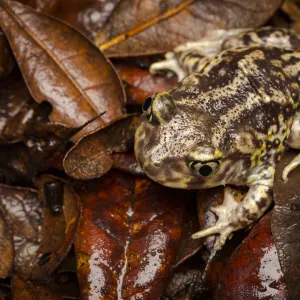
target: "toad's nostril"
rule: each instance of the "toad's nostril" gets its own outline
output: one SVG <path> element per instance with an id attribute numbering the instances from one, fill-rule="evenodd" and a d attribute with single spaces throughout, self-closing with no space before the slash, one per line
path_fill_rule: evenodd
<path id="1" fill-rule="evenodd" d="M 152 101 L 152 97 L 148 97 L 144 102 L 142 108 L 143 112 L 146 112 L 148 110 L 151 105 Z"/>

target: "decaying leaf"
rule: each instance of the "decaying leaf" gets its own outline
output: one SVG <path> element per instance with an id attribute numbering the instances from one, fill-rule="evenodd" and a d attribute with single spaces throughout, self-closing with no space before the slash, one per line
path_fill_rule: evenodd
<path id="1" fill-rule="evenodd" d="M 72 243 L 79 217 L 79 213 L 78 200 L 72 189 L 65 185 L 63 196 L 63 205 L 60 214 L 54 214 L 45 203 L 43 189 L 39 192 L 36 190 L 0 185 L 0 205 L 6 220 L 11 230 L 13 238 L 15 254 L 14 261 L 14 271 L 25 277 L 41 281 L 48 279 L 67 253 Z M 51 177 L 42 180 L 43 183 L 46 180 L 55 180 Z"/>
<path id="2" fill-rule="evenodd" d="M 30 264 L 36 257 L 39 246 L 39 228 L 42 224 L 41 215 L 41 206 L 38 200 L 37 191 L 29 189 L 12 187 L 4 185 L 0 187 L 1 192 L 0 201 L 1 208 L 13 235 L 14 246 L 15 250 L 14 271 L 27 274 L 31 272 Z"/>
<path id="3" fill-rule="evenodd" d="M 13 241 L 11 232 L 6 222 L 3 214 L 1 210 L 0 211 L 0 254 L 1 252 L 0 261 L 0 278 L 5 278 L 9 276 L 11 272 L 13 264 L 14 254 Z"/>
<path id="4" fill-rule="evenodd" d="M 38 102 L 47 101 L 52 105 L 53 109 L 49 117 L 54 122 L 62 123 L 70 127 L 78 127 L 101 113 L 106 112 L 102 117 L 83 129 L 85 133 L 96 127 L 102 126 L 123 114 L 125 99 L 123 88 L 115 71 L 110 63 L 97 48 L 84 37 L 72 28 L 52 17 L 39 13 L 29 7 L 13 1 L 0 0 L 0 24 L 10 44 L 33 98 Z"/>
<path id="5" fill-rule="evenodd" d="M 63 300 L 63 298 L 54 291 L 53 291 L 49 285 L 41 285 L 34 283 L 30 281 L 23 280 L 20 278 L 16 276 L 14 276 L 12 280 L 12 292 L 13 300 L 23 299 L 30 300 Z"/>
<path id="6" fill-rule="evenodd" d="M 75 250 L 77 254 L 77 264 L 78 276 L 83 299 L 158 299 L 164 292 L 176 254 L 179 241 L 181 236 L 182 217 L 186 199 L 186 192 L 163 187 L 145 178 L 143 179 L 111 170 L 108 175 L 84 185 L 79 193 L 80 197 L 84 203 L 82 217 L 75 243 Z"/>
<path id="7" fill-rule="evenodd" d="M 109 125 L 105 129 L 97 130 L 79 140 L 77 144 L 68 152 L 64 160 L 64 167 L 67 174 L 75 179 L 86 180 L 99 177 L 109 171 L 113 164 L 112 153 L 117 152 L 125 152 L 133 149 L 134 134 L 139 121 L 138 115 L 130 115 L 120 119 Z"/>
<path id="8" fill-rule="evenodd" d="M 136 159 L 135 154 L 132 152 L 128 153 L 115 153 L 112 155 L 113 165 L 112 163 L 112 168 L 127 172 L 134 175 L 143 175 L 144 173 Z"/>
<path id="9" fill-rule="evenodd" d="M 285 280 L 288 287 L 289 295 L 293 298 L 297 299 L 300 294 L 300 288 L 299 284 L 300 274 L 300 221 L 300 189 L 299 185 L 300 169 L 296 168 L 293 172 L 290 173 L 288 183 L 284 183 L 281 177 L 282 175 L 283 168 L 298 154 L 297 151 L 288 151 L 281 160 L 276 170 L 276 175 L 274 189 L 274 196 L 275 206 L 272 215 L 272 230 L 275 243 L 277 248 L 282 270 L 284 274 Z"/>
<path id="10" fill-rule="evenodd" d="M 241 246 L 235 251 L 229 260 L 223 273 L 219 287 L 217 299 L 231 300 L 252 299 L 260 299 L 264 300 L 275 299 L 288 299 L 286 285 L 281 271 L 276 248 L 272 237 L 271 228 L 271 214 L 269 213 L 258 222 L 254 227 L 247 238 L 243 242 Z"/>
<path id="11" fill-rule="evenodd" d="M 58 7 L 61 1 L 59 0 L 18 0 L 18 2 L 28 5 L 36 9 L 37 11 L 51 14 L 52 11 L 56 9 L 58 9 Z"/>
<path id="12" fill-rule="evenodd" d="M 0 143 L 9 142 L 15 142 L 23 139 L 25 129 L 27 125 L 32 119 L 37 117 L 38 111 L 38 105 L 33 101 L 23 80 L 19 72 L 12 72 L 8 77 L 0 82 Z"/>
<path id="13" fill-rule="evenodd" d="M 3 32 L 0 31 L 0 79 L 4 78 L 7 75 L 11 72 L 14 66 L 14 61 L 11 52 L 9 48 L 8 43 L 3 33 Z"/>
<path id="14" fill-rule="evenodd" d="M 79 200 L 73 189 L 58 178 L 53 176 L 43 176 L 39 182 L 39 199 L 43 205 L 42 209 L 43 223 L 40 233 L 41 237 L 38 251 L 39 257 L 37 262 L 38 266 L 33 267 L 33 274 L 32 278 L 38 280 L 42 281 L 48 278 L 59 265 L 70 249 L 77 229 L 80 213 L 80 207 Z M 57 199 L 55 191 L 46 189 L 46 185 L 49 183 L 58 188 L 60 193 L 62 187 L 61 199 Z M 48 196 L 47 193 L 51 193 Z"/>
<path id="15" fill-rule="evenodd" d="M 35 174 L 35 170 L 33 166 L 31 158 L 26 147 L 23 143 L 15 143 L 13 144 L 8 144 L 0 145 L 0 183 L 9 184 L 21 184 L 28 185 L 32 180 L 32 178 Z"/>
<path id="16" fill-rule="evenodd" d="M 132 0 L 121 1 L 116 7 L 108 21 L 99 33 L 95 39 L 95 43 L 110 56 L 133 56 L 163 53 L 171 50 L 176 46 L 181 43 L 202 38 L 208 30 L 213 29 L 256 27 L 264 23 L 275 11 L 282 2 L 279 0 L 272 1 L 268 0 L 259 1 L 235 0 L 229 2 L 222 0 L 207 0 L 203 1 L 177 0 L 166 1 L 164 0 L 144 0 L 142 6 L 138 1 Z"/>
<path id="17" fill-rule="evenodd" d="M 199 270 L 192 269 L 185 272 L 181 272 L 175 273 L 170 281 L 166 290 L 166 295 L 172 299 L 184 299 L 188 298 L 186 296 L 188 292 L 188 290 L 190 286 L 193 282 L 194 278 L 199 276 Z"/>
<path id="18" fill-rule="evenodd" d="M 77 29 L 85 35 L 90 38 L 94 38 L 99 30 L 100 30 L 107 20 L 111 14 L 115 6 L 120 0 L 103 0 L 99 1 L 95 0 L 67 0 L 69 1 L 61 0 L 19 0 L 17 1 L 31 6 L 38 10 L 38 11 L 45 12 L 54 16 L 59 19 L 64 21 Z"/>

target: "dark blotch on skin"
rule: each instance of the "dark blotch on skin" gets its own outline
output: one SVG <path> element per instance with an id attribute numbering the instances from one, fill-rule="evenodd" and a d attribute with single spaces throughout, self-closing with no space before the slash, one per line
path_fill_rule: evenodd
<path id="1" fill-rule="evenodd" d="M 266 198 L 262 198 L 258 203 L 257 201 L 257 207 L 258 205 L 259 209 L 261 209 L 265 207 L 266 207 L 267 203 L 267 199 Z"/>

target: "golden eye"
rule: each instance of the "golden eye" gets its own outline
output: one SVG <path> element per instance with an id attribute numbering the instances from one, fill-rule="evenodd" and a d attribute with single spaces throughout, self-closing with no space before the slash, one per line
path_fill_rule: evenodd
<path id="1" fill-rule="evenodd" d="M 192 161 L 194 162 L 190 162 L 189 166 L 199 174 L 202 176 L 206 177 L 209 176 L 214 173 L 217 169 L 219 165 L 219 163 L 218 161 L 202 162 L 196 161 Z"/>
<path id="2" fill-rule="evenodd" d="M 154 125 L 154 124 L 158 124 L 158 122 L 156 116 L 153 115 L 152 109 L 153 101 L 153 97 L 148 97 L 144 102 L 143 107 L 142 105 L 142 110 L 145 115 L 150 123 Z"/>

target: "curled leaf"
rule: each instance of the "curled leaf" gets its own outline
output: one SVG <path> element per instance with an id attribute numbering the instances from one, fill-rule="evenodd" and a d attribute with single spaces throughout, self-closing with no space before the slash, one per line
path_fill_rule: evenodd
<path id="1" fill-rule="evenodd" d="M 134 115 L 130 115 L 122 118 L 109 125 L 105 128 L 96 131 L 83 137 L 66 155 L 64 161 L 64 167 L 67 174 L 75 179 L 86 180 L 99 177 L 109 171 L 113 164 L 112 154 L 116 152 L 125 152 L 133 148 L 134 136 L 136 128 L 139 122 L 138 116 Z"/>

